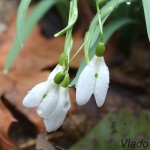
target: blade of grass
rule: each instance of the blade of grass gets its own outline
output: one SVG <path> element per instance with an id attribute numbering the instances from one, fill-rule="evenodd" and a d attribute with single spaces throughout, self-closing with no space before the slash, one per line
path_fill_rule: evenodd
<path id="1" fill-rule="evenodd" d="M 64 4 L 65 4 L 65 0 L 61 1 L 63 0 L 50 0 L 52 1 L 47 0 L 43 0 L 38 3 L 40 4 L 38 4 L 27 18 L 26 23 L 25 21 L 24 35 L 23 42 L 25 42 L 30 33 L 34 27 L 37 23 L 48 10 L 49 9 L 56 4 L 56 3 L 61 2 Z M 7 73 L 11 66 L 14 60 L 18 54 L 20 52 L 21 48 L 20 44 L 18 44 L 18 39 L 17 37 L 14 41 L 7 58 L 6 61 L 4 68 L 4 73 Z"/>
<path id="2" fill-rule="evenodd" d="M 24 32 L 23 33 L 24 29 L 24 22 L 26 14 L 28 8 L 30 3 L 31 3 L 31 0 L 21 0 L 18 10 L 17 17 L 17 26 L 16 24 L 17 30 L 16 28 L 17 32 L 17 38 L 20 46 L 23 46 L 23 40 L 24 34 L 23 36 Z"/>

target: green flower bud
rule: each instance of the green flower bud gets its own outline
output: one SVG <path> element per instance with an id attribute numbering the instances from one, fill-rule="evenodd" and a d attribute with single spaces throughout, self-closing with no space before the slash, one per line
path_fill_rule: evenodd
<path id="1" fill-rule="evenodd" d="M 54 78 L 54 82 L 57 84 L 59 84 L 63 81 L 65 77 L 65 73 L 62 71 L 58 73 L 57 73 L 55 77 Z"/>
<path id="2" fill-rule="evenodd" d="M 66 75 L 64 79 L 61 83 L 61 87 L 67 88 L 70 82 L 70 79 L 69 74 L 66 74 Z"/>
<path id="3" fill-rule="evenodd" d="M 104 43 L 101 42 L 97 44 L 96 51 L 96 56 L 98 57 L 102 57 L 104 55 L 105 47 Z"/>

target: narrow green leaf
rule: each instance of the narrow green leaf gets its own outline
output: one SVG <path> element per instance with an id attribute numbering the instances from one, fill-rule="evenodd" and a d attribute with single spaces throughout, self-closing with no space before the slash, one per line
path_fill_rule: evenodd
<path id="1" fill-rule="evenodd" d="M 17 38 L 20 46 L 23 46 L 23 42 L 24 32 L 24 22 L 26 14 L 28 8 L 30 3 L 31 3 L 31 0 L 21 0 L 18 10 L 17 17 Z"/>
<path id="2" fill-rule="evenodd" d="M 70 8 L 69 17 L 68 26 L 59 32 L 54 35 L 56 37 L 57 37 L 65 33 L 72 28 L 72 27 L 75 23 L 78 17 L 78 11 L 77 4 L 77 0 L 72 0 L 70 3 Z"/>
<path id="3" fill-rule="evenodd" d="M 66 3 L 66 7 L 63 6 L 65 5 L 61 5 L 58 3 L 55 7 L 56 9 L 59 14 L 64 25 L 67 25 L 68 19 L 69 18 L 65 17 L 69 15 L 69 1 L 67 0 Z"/>
<path id="4" fill-rule="evenodd" d="M 114 33 L 119 29 L 125 25 L 129 24 L 130 23 L 135 23 L 135 20 L 127 18 L 122 18 L 124 19 L 119 19 L 112 22 L 104 27 L 104 43 L 106 44 L 109 39 L 113 34 Z M 84 57 L 81 63 L 75 78 L 74 79 L 70 84 L 69 86 L 71 87 L 75 85 L 77 82 L 80 75 L 80 74 L 84 68 L 86 64 L 85 58 Z M 94 36 L 94 41 L 92 47 L 90 49 L 90 58 L 92 58 L 94 56 L 97 44 L 98 44 L 100 38 L 99 35 L 100 33 L 97 27 L 96 33 L 97 31 L 96 36 L 97 34 L 96 39 Z"/>
<path id="5" fill-rule="evenodd" d="M 105 18 L 107 18 L 119 5 L 127 1 L 128 0 L 113 0 L 109 1 L 108 4 L 107 2 L 105 6 L 104 4 L 104 6 L 101 10 L 101 19 L 104 23 L 105 22 L 104 19 Z M 93 28 L 95 28 L 95 26 L 98 26 L 98 15 L 96 15 L 92 21 L 90 26 L 89 29 L 89 30 Z"/>
<path id="6" fill-rule="evenodd" d="M 38 4 L 27 18 L 26 22 L 25 23 L 24 30 L 24 34 L 23 43 L 24 43 L 32 30 L 37 23 L 48 10 L 49 9 L 54 5 L 59 2 L 63 3 L 64 4 L 66 3 L 65 0 L 50 0 L 52 1 L 47 0 L 43 0 L 38 3 L 40 4 Z M 14 41 L 14 42 L 11 48 L 4 67 L 4 72 L 7 73 L 11 66 L 14 60 L 18 54 L 21 49 L 21 47 L 19 43 L 18 44 L 18 39 L 17 37 Z"/>
<path id="7" fill-rule="evenodd" d="M 84 44 L 85 42 L 84 47 L 84 51 L 86 62 L 87 63 L 88 63 L 90 59 L 89 58 L 89 52 L 92 39 L 94 33 L 94 29 L 87 31 L 85 35 Z"/>
<path id="8" fill-rule="evenodd" d="M 100 7 L 101 7 L 106 4 L 109 0 L 97 0 L 98 3 Z"/>
<path id="9" fill-rule="evenodd" d="M 150 41 L 150 0 L 142 0 L 143 4 L 145 17 L 147 29 L 148 37 Z"/>
<path id="10" fill-rule="evenodd" d="M 96 33 L 94 32 L 98 30 L 95 30 L 98 28 L 99 30 L 99 26 L 96 26 L 92 28 L 87 31 L 85 35 L 84 42 L 84 51 L 85 55 L 86 63 L 88 63 L 90 59 L 89 58 L 89 53 L 91 45 L 91 44 L 93 41 L 93 35 Z"/>
<path id="11" fill-rule="evenodd" d="M 124 19 L 119 19 L 114 21 L 110 23 L 106 26 L 105 27 L 104 31 L 105 33 L 105 37 L 104 41 L 106 44 L 109 39 L 113 34 L 115 32 L 122 27 L 128 24 L 133 23 L 139 23 L 137 21 L 129 18 L 122 18 Z"/>

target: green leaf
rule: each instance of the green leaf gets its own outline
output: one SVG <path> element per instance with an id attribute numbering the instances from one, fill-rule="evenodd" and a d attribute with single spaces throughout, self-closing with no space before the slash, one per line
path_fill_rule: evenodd
<path id="1" fill-rule="evenodd" d="M 69 0 L 66 0 L 66 4 L 65 8 L 64 5 L 60 5 L 59 3 L 55 5 L 55 7 L 60 16 L 62 21 L 64 25 L 67 25 L 68 21 L 68 19 L 69 18 L 65 17 L 69 15 Z"/>
<path id="2" fill-rule="evenodd" d="M 122 27 L 128 24 L 135 23 L 139 23 L 137 21 L 129 18 L 122 18 L 124 19 L 119 19 L 112 22 L 106 26 L 104 30 L 105 34 L 105 38 L 104 41 L 106 44 L 109 39 L 113 34 L 113 33 Z"/>
<path id="3" fill-rule="evenodd" d="M 37 23 L 48 10 L 49 9 L 54 5 L 59 2 L 62 2 L 64 4 L 66 3 L 65 0 L 50 0 L 52 1 L 47 0 L 43 0 L 39 2 L 39 3 L 34 9 L 29 16 L 28 16 L 24 26 L 24 34 L 23 43 L 24 43 L 32 30 Z M 14 60 L 18 54 L 21 49 L 21 46 L 18 42 L 18 38 L 16 38 L 13 43 L 12 47 L 11 48 L 4 67 L 4 72 L 7 73 L 11 66 Z"/>
<path id="4" fill-rule="evenodd" d="M 24 32 L 24 22 L 26 14 L 28 8 L 30 3 L 31 3 L 31 0 L 21 0 L 18 10 L 17 15 L 17 35 L 18 41 L 20 46 L 23 46 L 23 40 L 24 34 L 23 36 Z"/>
<path id="5" fill-rule="evenodd" d="M 70 8 L 69 17 L 68 26 L 59 32 L 54 35 L 56 37 L 57 37 L 65 33 L 72 28 L 76 21 L 78 17 L 78 13 L 77 0 L 72 0 L 70 3 Z"/>
<path id="6" fill-rule="evenodd" d="M 147 29 L 148 37 L 150 41 L 150 0 L 142 0 L 143 4 L 145 17 Z"/>
<path id="7" fill-rule="evenodd" d="M 122 18 L 124 19 L 119 19 L 112 22 L 104 27 L 104 43 L 106 44 L 109 39 L 113 34 L 114 33 L 119 29 L 125 25 L 129 24 L 130 23 L 135 23 L 136 21 L 132 19 L 126 18 Z M 99 28 L 97 27 L 96 31 L 94 35 L 95 35 L 94 37 L 91 45 L 92 45 L 90 49 L 90 58 L 92 58 L 94 56 L 97 44 L 98 44 L 100 37 L 99 38 L 100 31 L 99 33 Z M 77 82 L 80 75 L 80 74 L 84 68 L 86 64 L 85 58 L 84 57 L 81 63 L 75 78 L 73 80 L 70 84 L 69 86 L 71 87 L 75 85 Z"/>
<path id="8" fill-rule="evenodd" d="M 90 59 L 89 58 L 89 52 L 92 39 L 94 33 L 94 29 L 90 30 L 88 30 L 85 35 L 84 42 L 85 43 L 84 46 L 84 51 L 85 55 L 86 63 L 89 63 Z"/>
<path id="9" fill-rule="evenodd" d="M 128 138 L 132 141 L 138 142 L 138 141 L 143 139 L 143 143 L 145 141 L 149 142 L 150 140 L 150 128 L 149 123 L 150 125 L 150 121 L 148 118 L 149 111 L 141 111 L 137 112 L 126 110 L 122 110 L 124 111 L 120 111 L 117 113 L 111 113 L 106 116 L 86 135 L 79 142 L 69 149 L 70 150 L 123 150 L 121 149 L 127 150 L 132 149 L 127 147 L 123 148 L 121 140 L 122 140 L 124 144 Z M 143 149 L 143 147 L 139 148 L 135 147 L 138 149 Z"/>
<path id="10" fill-rule="evenodd" d="M 106 22 L 102 20 L 106 20 L 107 17 L 121 4 L 127 1 L 125 0 L 112 0 L 107 3 L 106 4 L 101 10 L 101 20 L 104 22 L 102 23 Z M 98 15 L 96 15 L 92 21 L 90 26 L 89 29 L 89 30 L 93 28 L 95 28 L 95 26 L 98 26 L 98 20 L 99 22 L 98 17 Z"/>

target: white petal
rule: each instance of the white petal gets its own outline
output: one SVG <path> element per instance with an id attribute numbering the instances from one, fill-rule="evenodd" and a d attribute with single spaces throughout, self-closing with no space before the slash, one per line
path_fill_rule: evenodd
<path id="1" fill-rule="evenodd" d="M 79 79 L 76 86 L 76 98 L 78 105 L 83 105 L 88 102 L 92 94 L 93 94 L 95 81 L 95 67 L 92 65 L 96 62 L 93 62 L 96 60 L 92 61 L 84 68 L 79 77 Z"/>
<path id="2" fill-rule="evenodd" d="M 49 83 L 47 82 L 43 82 L 39 84 L 32 88 L 32 89 L 25 97 L 23 101 L 23 105 L 27 107 L 34 107 L 38 106 L 41 101 L 43 97 L 47 91 L 49 87 Z"/>
<path id="3" fill-rule="evenodd" d="M 101 64 L 101 57 L 97 57 L 96 54 L 92 59 L 94 63 L 92 64 L 96 67 L 95 68 L 96 73 L 98 71 Z"/>
<path id="4" fill-rule="evenodd" d="M 53 80 L 55 76 L 58 72 L 60 72 L 64 70 L 64 66 L 62 66 L 58 64 L 50 74 L 48 78 L 49 81 Z"/>
<path id="5" fill-rule="evenodd" d="M 94 92 L 94 97 L 95 95 L 96 102 L 99 108 L 100 107 L 103 105 L 103 104 L 105 100 L 107 92 L 109 85 L 109 71 L 107 66 L 106 65 L 103 57 L 101 57 L 101 62 L 99 68 L 98 74 L 98 78 L 96 80 Z"/>
<path id="6" fill-rule="evenodd" d="M 94 55 L 90 62 L 90 66 L 91 65 L 95 66 L 96 63 L 100 63 L 101 60 L 99 56 L 98 58 L 96 55 Z"/>
<path id="7" fill-rule="evenodd" d="M 59 96 L 59 101 L 56 107 L 52 113 L 50 114 L 48 118 L 44 118 L 44 121 L 47 132 L 51 132 L 57 130 L 62 124 L 66 116 L 67 112 L 70 107 L 70 102 L 69 93 L 68 93 L 66 88 L 64 88 L 60 87 L 59 94 L 60 98 Z"/>
<path id="8" fill-rule="evenodd" d="M 58 102 L 59 96 L 59 86 L 57 85 L 56 84 L 54 88 L 53 86 L 53 88 L 48 94 L 42 101 L 38 107 L 37 110 L 38 115 L 42 117 L 48 117 L 48 116 L 55 108 Z"/>
<path id="9" fill-rule="evenodd" d="M 67 97 L 64 107 L 63 106 L 64 111 L 68 111 L 69 110 L 71 105 L 70 100 L 70 96 L 68 90 L 67 93 Z"/>

